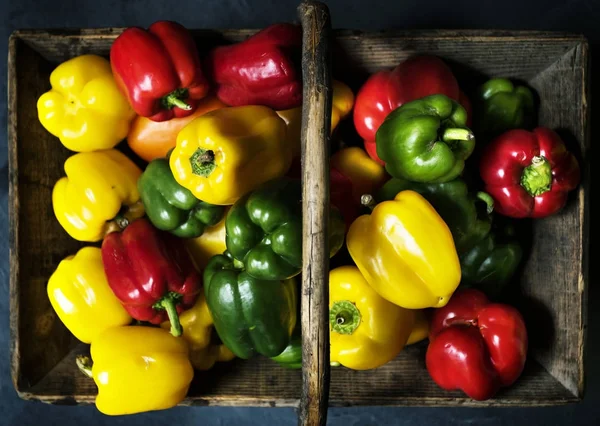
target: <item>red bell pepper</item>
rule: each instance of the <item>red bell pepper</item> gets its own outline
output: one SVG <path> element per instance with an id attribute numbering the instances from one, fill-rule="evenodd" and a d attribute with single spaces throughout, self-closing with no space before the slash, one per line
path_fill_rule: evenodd
<path id="1" fill-rule="evenodd" d="M 178 315 L 193 306 L 201 289 L 201 278 L 184 246 L 178 238 L 169 233 L 160 231 L 153 227 L 147 219 L 141 218 L 132 222 L 123 230 L 109 233 L 102 242 L 102 259 L 108 283 L 116 297 L 120 300 L 126 310 L 134 319 L 159 324 L 168 319 L 171 324 L 171 333 L 178 337 L 182 331 Z"/>
<path id="2" fill-rule="evenodd" d="M 480 174 L 485 184 L 485 191 L 495 199 L 494 208 L 497 213 L 514 218 L 522 218 L 526 217 L 541 218 L 554 214 L 563 208 L 566 203 L 569 191 L 576 188 L 580 180 L 580 167 L 574 155 L 568 151 L 558 134 L 548 128 L 538 127 L 531 132 L 521 129 L 510 130 L 500 135 L 484 148 L 480 164 Z"/>
<path id="3" fill-rule="evenodd" d="M 431 377 L 437 385 L 446 390 L 460 389 L 471 398 L 477 400 L 486 400 L 493 397 L 500 388 L 511 386 L 521 375 L 526 361 L 528 345 L 528 337 L 526 328 L 522 315 L 513 307 L 505 304 L 491 303 L 481 291 L 474 289 L 456 291 L 446 306 L 433 311 L 430 326 L 429 344 L 426 355 L 426 367 Z"/>
<path id="4" fill-rule="evenodd" d="M 360 210 L 360 205 L 356 203 L 353 197 L 353 185 L 351 180 L 334 167 L 330 167 L 330 199 L 331 203 L 340 210 L 344 219 L 346 226 L 346 233 L 353 221 L 359 216 Z"/>
<path id="5" fill-rule="evenodd" d="M 129 27 L 113 42 L 110 52 L 110 60 L 115 80 L 120 89 L 128 99 L 130 104 L 137 114 L 158 122 L 169 120 L 174 117 L 184 117 L 193 113 L 196 107 L 197 101 L 205 97 L 210 87 L 202 69 L 202 65 L 194 40 L 186 28 L 176 22 L 168 21 L 158 21 L 151 25 L 147 31 L 138 27 Z"/>
<path id="6" fill-rule="evenodd" d="M 220 46 L 212 50 L 206 60 L 207 71 L 216 87 L 216 96 L 224 103 L 231 106 L 256 105 L 264 105 L 276 110 L 285 110 L 302 105 L 302 77 L 298 66 L 302 39 L 302 31 L 300 26 L 286 23 L 282 23 L 269 26 L 243 41 L 232 45 Z"/>
<path id="7" fill-rule="evenodd" d="M 392 70 L 381 71 L 371 75 L 357 93 L 353 116 L 356 130 L 365 142 L 365 149 L 374 160 L 384 164 L 377 156 L 375 146 L 375 136 L 379 127 L 389 113 L 405 103 L 426 96 L 434 94 L 443 94 L 459 102 L 461 92 L 456 78 L 446 63 L 438 57 L 427 55 L 409 57 Z"/>

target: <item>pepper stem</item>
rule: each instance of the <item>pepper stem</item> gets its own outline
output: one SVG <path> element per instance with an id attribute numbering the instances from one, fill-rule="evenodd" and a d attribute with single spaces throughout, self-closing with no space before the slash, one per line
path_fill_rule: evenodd
<path id="1" fill-rule="evenodd" d="M 353 302 L 345 300 L 340 301 L 335 301 L 329 311 L 329 318 L 331 327 L 334 332 L 341 334 L 351 335 L 359 327 L 361 320 L 361 316 L 360 312 Z"/>
<path id="2" fill-rule="evenodd" d="M 494 207 L 494 199 L 488 193 L 481 191 L 476 192 L 476 196 L 479 200 L 483 201 L 486 205 L 486 211 L 488 215 L 493 213 Z"/>
<path id="3" fill-rule="evenodd" d="M 88 377 L 93 378 L 92 372 L 92 368 L 93 364 L 91 359 L 88 357 L 84 355 L 78 355 L 76 358 L 76 364 L 80 371 Z"/>
<path id="4" fill-rule="evenodd" d="M 182 100 L 188 97 L 188 89 L 179 89 L 172 92 L 168 95 L 162 98 L 162 103 L 165 109 L 171 109 L 176 106 L 181 109 L 188 111 L 192 109 L 192 106 Z"/>
<path id="5" fill-rule="evenodd" d="M 234 258 L 233 261 L 233 265 L 235 269 L 239 269 L 240 270 L 244 269 L 244 263 L 242 261 L 238 261 L 240 260 Z"/>
<path id="6" fill-rule="evenodd" d="M 372 211 L 375 207 L 377 203 L 374 198 L 371 194 L 363 194 L 360 199 L 361 205 L 368 208 Z"/>
<path id="7" fill-rule="evenodd" d="M 213 172 L 216 167 L 215 160 L 215 156 L 214 151 L 198 148 L 191 157 L 190 160 L 191 165 L 193 174 L 206 178 Z"/>
<path id="8" fill-rule="evenodd" d="M 442 140 L 445 142 L 460 140 L 474 140 L 474 134 L 469 129 L 461 128 L 446 128 L 442 136 Z"/>
<path id="9" fill-rule="evenodd" d="M 550 190 L 552 182 L 552 170 L 549 162 L 544 156 L 535 156 L 532 160 L 531 164 L 525 168 L 521 177 L 521 186 L 532 196 L 538 196 Z"/>
<path id="10" fill-rule="evenodd" d="M 124 205 L 114 218 L 106 223 L 104 234 L 107 235 L 110 233 L 120 231 L 126 228 L 132 221 L 141 217 L 145 215 L 145 209 L 142 201 L 140 200 L 129 206 Z"/>
<path id="11" fill-rule="evenodd" d="M 182 295 L 175 292 L 170 292 L 159 301 L 153 305 L 153 309 L 165 309 L 167 313 L 171 326 L 171 334 L 176 337 L 180 336 L 183 332 L 182 328 L 177 311 L 176 304 L 182 296 Z"/>

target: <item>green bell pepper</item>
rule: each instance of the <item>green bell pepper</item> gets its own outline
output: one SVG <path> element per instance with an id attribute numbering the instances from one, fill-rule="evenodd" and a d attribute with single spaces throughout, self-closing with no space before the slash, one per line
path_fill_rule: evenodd
<path id="1" fill-rule="evenodd" d="M 181 238 L 194 238 L 203 234 L 206 227 L 217 224 L 224 215 L 225 207 L 210 204 L 199 200 L 187 189 L 178 184 L 173 176 L 167 159 L 162 158 L 151 161 L 147 166 L 138 181 L 138 190 L 148 218 L 157 229 L 168 231 Z"/>
<path id="2" fill-rule="evenodd" d="M 478 122 L 478 135 L 480 134 L 487 139 L 491 139 L 509 130 L 513 129 L 522 128 L 527 129 L 533 126 L 534 114 L 534 96 L 532 92 L 528 87 L 522 86 L 515 86 L 510 80 L 503 78 L 495 78 L 489 80 L 481 86 L 477 102 L 479 105 L 476 111 L 479 116 L 476 122 Z"/>
<path id="3" fill-rule="evenodd" d="M 269 181 L 238 200 L 229 210 L 225 221 L 227 249 L 233 257 L 245 265 L 245 271 L 254 278 L 268 280 L 281 280 L 298 275 L 302 267 L 302 219 L 301 186 L 298 180 L 283 177 Z M 340 212 L 334 207 L 330 207 L 329 236 L 330 257 L 336 254 L 343 244 L 345 233 L 345 222 Z"/>
<path id="4" fill-rule="evenodd" d="M 290 369 L 302 369 L 302 344 L 301 333 L 299 330 L 300 321 L 298 321 L 298 325 L 292 336 L 292 338 L 289 344 L 282 353 L 270 359 L 276 362 L 283 367 Z"/>
<path id="5" fill-rule="evenodd" d="M 281 281 L 260 280 L 252 277 L 242 269 L 243 265 L 226 251 L 225 254 L 213 256 L 206 267 L 203 276 L 207 305 L 211 313 L 218 336 L 227 347 L 239 358 L 248 359 L 257 354 L 261 354 L 267 357 L 273 357 L 282 353 L 289 344 L 297 321 L 297 307 L 298 299 L 296 282 L 293 278 Z"/>
<path id="6" fill-rule="evenodd" d="M 466 126 L 467 112 L 459 103 L 442 94 L 428 96 L 403 104 L 388 115 L 376 133 L 376 147 L 378 156 L 386 163 L 386 170 L 393 177 L 419 182 L 447 182 L 461 175 L 465 165 L 465 161 L 473 152 L 475 145 L 475 138 L 472 131 Z"/>

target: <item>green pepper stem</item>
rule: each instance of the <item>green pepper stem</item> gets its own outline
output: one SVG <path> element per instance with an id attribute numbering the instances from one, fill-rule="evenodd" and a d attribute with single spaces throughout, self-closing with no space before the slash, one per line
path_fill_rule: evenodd
<path id="1" fill-rule="evenodd" d="M 80 371 L 88 377 L 93 378 L 92 372 L 92 368 L 93 364 L 91 359 L 88 357 L 84 355 L 78 355 L 76 358 L 76 364 Z"/>
<path id="2" fill-rule="evenodd" d="M 469 129 L 461 128 L 446 128 L 442 136 L 442 140 L 445 142 L 460 140 L 469 140 L 469 141 L 474 139 L 474 134 Z"/>
<path id="3" fill-rule="evenodd" d="M 329 318 L 331 327 L 334 332 L 341 334 L 351 335 L 359 327 L 361 320 L 361 316 L 360 312 L 354 303 L 346 300 L 334 302 L 329 311 Z"/>
<path id="4" fill-rule="evenodd" d="M 241 270 L 245 267 L 243 262 L 238 260 L 238 259 L 233 258 L 233 265 L 235 269 L 237 269 Z"/>
<path id="5" fill-rule="evenodd" d="M 476 196 L 479 200 L 483 201 L 486 205 L 486 211 L 488 215 L 493 213 L 494 207 L 494 200 L 491 195 L 487 193 L 482 191 L 477 191 Z"/>
<path id="6" fill-rule="evenodd" d="M 176 304 L 182 295 L 174 292 L 170 292 L 158 302 L 153 305 L 153 309 L 165 309 L 167 313 L 171 326 L 171 334 L 176 337 L 180 336 L 183 332 L 180 322 L 176 307 Z"/>
<path id="7" fill-rule="evenodd" d="M 341 364 L 338 362 L 332 361 L 334 362 L 330 362 L 330 366 L 333 367 L 339 367 Z"/>
<path id="8" fill-rule="evenodd" d="M 372 211 L 375 207 L 377 203 L 374 198 L 371 194 L 363 194 L 361 197 L 361 205 L 368 208 Z"/>
<path id="9" fill-rule="evenodd" d="M 552 170 L 549 162 L 544 156 L 534 156 L 532 160 L 531 164 L 525 168 L 521 177 L 521 186 L 533 197 L 538 196 L 550 190 L 552 182 Z"/>
<path id="10" fill-rule="evenodd" d="M 191 157 L 190 161 L 192 168 L 192 173 L 198 176 L 206 178 L 213 172 L 216 167 L 215 160 L 215 156 L 214 151 L 198 148 Z"/>
<path id="11" fill-rule="evenodd" d="M 175 106 L 181 109 L 188 111 L 192 109 L 192 106 L 182 100 L 188 96 L 188 89 L 179 89 L 174 91 L 168 95 L 162 98 L 162 102 L 163 106 L 167 109 L 171 109 Z"/>

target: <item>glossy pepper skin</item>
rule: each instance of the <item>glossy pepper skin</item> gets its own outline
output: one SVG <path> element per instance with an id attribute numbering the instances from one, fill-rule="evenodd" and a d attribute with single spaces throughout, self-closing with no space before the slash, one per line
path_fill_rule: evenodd
<path id="1" fill-rule="evenodd" d="M 377 132 L 377 152 L 380 158 L 386 162 L 386 170 L 392 176 L 418 182 L 445 182 L 460 176 L 463 172 L 465 161 L 471 154 L 475 146 L 475 138 L 472 132 L 466 125 L 467 116 L 465 110 L 460 104 L 444 95 L 431 95 L 402 105 L 387 116 Z"/>
<path id="2" fill-rule="evenodd" d="M 90 246 L 80 249 L 75 255 L 71 255 L 62 260 L 49 278 L 47 292 L 51 305 L 66 328 L 80 341 L 87 344 L 91 343 L 102 332 L 110 327 L 126 325 L 133 320 L 112 292 L 108 284 L 103 266 L 100 248 Z"/>
<path id="3" fill-rule="evenodd" d="M 289 369 L 302 369 L 302 347 L 301 326 L 301 322 L 297 320 L 295 329 L 289 344 L 280 354 L 270 358 L 283 367 Z"/>
<path id="4" fill-rule="evenodd" d="M 208 226 L 214 225 L 222 219 L 225 207 L 212 205 L 199 200 L 187 189 L 178 184 L 173 177 L 167 158 L 153 160 L 148 164 L 138 181 L 138 189 L 148 217 L 154 226 L 161 230 L 168 231 L 181 238 L 192 238 L 200 236 Z"/>
<path id="5" fill-rule="evenodd" d="M 403 308 L 412 309 L 438 308 L 447 304 L 460 282 L 461 274 L 459 259 L 451 233 L 447 225 L 427 200 L 415 191 L 406 190 L 397 194 L 393 200 L 381 202 L 374 207 L 370 215 L 362 215 L 353 222 L 346 237 L 346 244 L 350 255 L 370 286 L 385 299 Z"/>
<path id="6" fill-rule="evenodd" d="M 526 327 L 522 316 L 514 307 L 503 304 L 491 303 L 483 293 L 474 289 L 458 290 L 446 306 L 432 313 L 430 340 L 426 355 L 426 365 L 431 378 L 442 388 L 448 390 L 460 389 L 473 400 L 486 400 L 492 398 L 500 388 L 511 386 L 522 373 L 527 356 L 528 338 Z"/>
<path id="7" fill-rule="evenodd" d="M 233 257 L 245 265 L 245 272 L 253 278 L 267 280 L 281 280 L 293 277 L 300 273 L 302 266 L 302 213 L 300 180 L 280 178 L 268 182 L 238 200 L 227 213 L 226 222 L 226 247 Z M 341 247 L 344 240 L 344 224 L 342 216 L 336 208 L 332 207 L 330 211 L 329 242 L 331 258 Z"/>
<path id="8" fill-rule="evenodd" d="M 429 315 L 427 310 L 414 310 L 414 314 L 415 318 L 414 325 L 410 335 L 407 341 L 406 345 L 412 345 L 422 341 L 428 338 L 429 334 Z"/>
<path id="9" fill-rule="evenodd" d="M 185 398 L 194 375 L 194 370 L 188 358 L 188 348 L 185 340 L 173 336 L 161 328 L 137 326 L 111 327 L 97 337 L 91 344 L 91 360 L 86 357 L 77 357 L 77 363 L 81 371 L 93 379 L 99 389 L 95 402 L 97 409 L 103 414 L 112 416 L 125 415 L 167 409 L 175 406 Z"/>
<path id="10" fill-rule="evenodd" d="M 367 370 L 382 366 L 397 356 L 406 344 L 411 333 L 415 322 L 415 311 L 396 306 L 383 298 L 371 288 L 356 266 L 341 266 L 330 271 L 329 284 L 330 359 L 333 364 L 338 363 L 353 370 Z"/>
<path id="11" fill-rule="evenodd" d="M 534 97 L 532 92 L 527 86 L 515 86 L 509 79 L 503 78 L 495 78 L 489 80 L 483 84 L 479 90 L 479 132 L 487 138 L 493 138 L 511 129 L 530 129 L 534 116 Z"/>
<path id="12" fill-rule="evenodd" d="M 204 272 L 204 288 L 208 307 L 212 315 L 217 333 L 225 345 L 239 358 L 248 359 L 259 353 L 269 358 L 279 355 L 289 344 L 297 319 L 297 291 L 294 279 L 282 280 L 262 280 L 254 278 L 242 269 L 243 265 L 236 261 L 227 253 L 215 256 L 211 259 Z"/>
<path id="13" fill-rule="evenodd" d="M 195 42 L 187 29 L 177 22 L 169 21 L 156 21 L 147 30 L 137 27 L 131 27 L 122 32 L 112 44 L 110 52 L 110 61 L 115 79 L 121 91 L 127 98 L 131 106 L 139 116 L 147 117 L 154 121 L 165 121 L 175 117 L 182 117 L 192 114 L 198 101 L 206 96 L 210 87 L 204 73 Z"/>
<path id="14" fill-rule="evenodd" d="M 194 306 L 182 313 L 179 317 L 183 332 L 182 337 L 188 343 L 189 351 L 189 358 L 195 370 L 205 371 L 211 369 L 216 362 L 225 362 L 233 360 L 235 356 L 219 339 L 216 333 L 213 320 L 203 291 L 201 291 Z M 163 329 L 170 330 L 170 325 L 169 320 L 160 324 Z"/>
<path id="15" fill-rule="evenodd" d="M 53 188 L 52 197 L 53 209 L 58 222 L 71 237 L 79 241 L 97 242 L 103 239 L 104 235 L 114 227 L 114 221 L 117 216 L 132 220 L 145 215 L 137 187 L 137 181 L 143 171 L 126 156 L 116 149 L 74 154 L 65 161 L 64 166 L 66 176 L 58 180 Z"/>
<path id="16" fill-rule="evenodd" d="M 267 181 L 284 175 L 290 167 L 292 160 L 292 150 L 286 140 L 286 124 L 273 110 L 263 106 L 252 105 L 248 106 L 225 108 L 209 112 L 191 122 L 178 134 L 176 146 L 170 155 L 170 166 L 176 181 L 185 188 L 189 189 L 196 198 L 214 205 L 232 205 L 245 194 Z"/>
<path id="17" fill-rule="evenodd" d="M 208 95 L 204 98 L 199 100 L 193 113 L 187 116 L 158 122 L 146 117 L 136 116 L 127 135 L 127 143 L 133 152 L 145 161 L 150 162 L 155 159 L 164 158 L 171 149 L 175 147 L 178 133 L 188 124 L 196 118 L 208 112 L 225 107 L 225 105 L 214 96 Z"/>
<path id="18" fill-rule="evenodd" d="M 114 293 L 131 316 L 136 320 L 159 324 L 168 318 L 171 324 L 171 333 L 175 336 L 181 335 L 182 331 L 178 315 L 193 306 L 201 289 L 201 277 L 184 247 L 179 239 L 168 233 L 157 230 L 145 217 L 132 222 L 121 232 L 112 232 L 106 236 L 102 243 L 102 259 L 108 282 Z"/>
<path id="19" fill-rule="evenodd" d="M 200 270 L 203 270 L 206 266 L 211 258 L 216 255 L 221 254 L 227 249 L 226 244 L 225 218 L 228 210 L 226 210 L 223 215 L 222 219 L 216 224 L 206 228 L 202 235 L 196 238 L 188 239 L 184 240 L 186 247 Z"/>
<path id="20" fill-rule="evenodd" d="M 507 131 L 488 144 L 482 154 L 480 165 L 480 174 L 485 186 L 485 190 L 495 199 L 495 211 L 502 215 L 515 218 L 543 218 L 559 212 L 566 204 L 569 192 L 577 187 L 581 178 L 580 168 L 577 160 L 573 154 L 569 152 L 558 134 L 549 128 L 539 127 L 531 131 L 520 129 Z"/>
<path id="21" fill-rule="evenodd" d="M 135 113 L 119 90 L 112 74 L 109 61 L 102 57 L 90 54 L 75 57 L 60 64 L 50 75 L 51 89 L 42 95 L 37 102 L 38 118 L 43 127 L 53 135 L 59 138 L 61 143 L 69 150 L 77 152 L 88 152 L 112 148 L 126 137 Z"/>
<path id="22" fill-rule="evenodd" d="M 302 101 L 302 78 L 299 66 L 302 37 L 301 26 L 285 23 L 270 25 L 242 42 L 213 48 L 206 60 L 206 68 L 212 82 L 216 88 L 216 95 L 224 103 L 231 106 L 262 105 L 277 110 L 284 110 L 300 106 Z"/>

